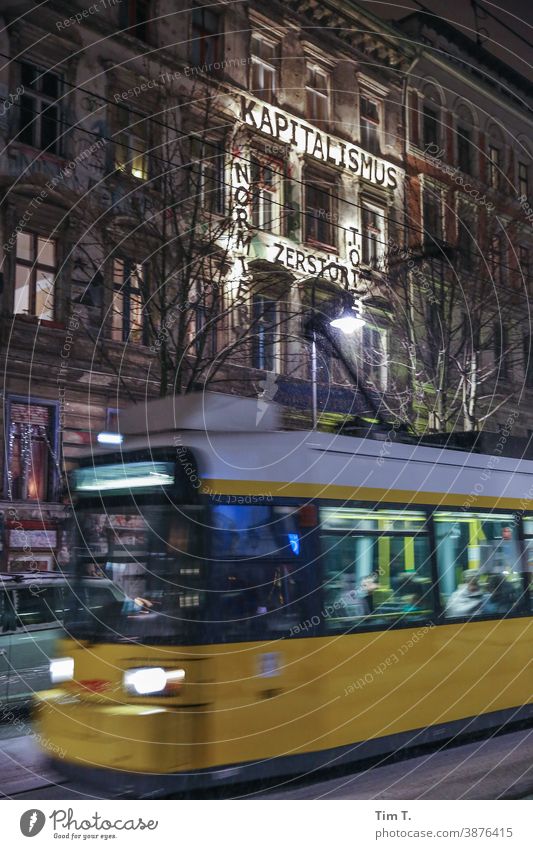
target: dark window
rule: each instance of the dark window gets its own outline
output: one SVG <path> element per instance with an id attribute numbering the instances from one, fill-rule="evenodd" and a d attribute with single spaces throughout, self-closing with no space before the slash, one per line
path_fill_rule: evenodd
<path id="1" fill-rule="evenodd" d="M 423 199 L 424 233 L 424 240 L 430 244 L 434 243 L 434 240 L 442 240 L 442 213 L 441 196 L 440 191 L 428 188 L 424 190 Z"/>
<path id="2" fill-rule="evenodd" d="M 498 320 L 494 327 L 494 354 L 495 364 L 497 371 L 497 378 L 504 379 L 509 376 L 508 349 L 508 334 L 505 327 Z"/>
<path id="3" fill-rule="evenodd" d="M 504 275 L 503 276 L 502 253 L 502 242 L 501 237 L 497 234 L 493 234 L 490 241 L 488 261 L 489 259 L 489 271 L 494 282 L 498 284 L 502 284 Z"/>
<path id="4" fill-rule="evenodd" d="M 56 240 L 47 238 L 38 234 L 26 231 L 17 232 L 16 252 L 14 313 L 31 315 L 46 320 L 54 320 L 54 293 L 57 268 L 56 250 L 57 244 Z"/>
<path id="5" fill-rule="evenodd" d="M 31 404 L 13 401 L 10 405 L 10 416 L 8 428 L 8 444 L 7 448 L 8 462 L 8 496 L 14 500 L 48 501 L 52 498 L 53 467 L 56 423 L 53 407 L 47 405 Z"/>
<path id="6" fill-rule="evenodd" d="M 278 336 L 279 332 L 278 309 L 277 303 L 274 299 L 256 294 L 253 298 L 253 312 L 252 363 L 253 367 L 267 371 L 276 371 L 279 340 Z"/>
<path id="7" fill-rule="evenodd" d="M 223 141 L 214 139 L 209 140 L 193 137 L 191 143 L 191 168 L 193 193 L 202 210 L 212 213 L 222 213 L 224 209 L 224 181 L 225 151 Z"/>
<path id="8" fill-rule="evenodd" d="M 197 280 L 195 284 L 196 296 L 191 301 L 191 307 L 194 317 L 194 347 L 198 357 L 212 357 L 216 350 L 217 327 L 216 288 Z"/>
<path id="9" fill-rule="evenodd" d="M 370 152 L 378 154 L 380 149 L 379 138 L 379 107 L 378 102 L 362 95 L 360 99 L 361 133 L 361 146 Z"/>
<path id="10" fill-rule="evenodd" d="M 24 629 L 37 626 L 47 625 L 60 627 L 57 621 L 57 608 L 62 606 L 58 589 L 51 587 L 41 587 L 36 583 L 34 588 L 15 589 L 15 599 L 17 618 L 17 627 Z"/>
<path id="11" fill-rule="evenodd" d="M 321 542 L 324 571 L 322 584 L 324 593 L 325 627 L 327 632 L 346 632 L 358 627 L 390 625 L 399 622 L 426 622 L 433 614 L 433 597 L 427 519 L 423 512 L 381 509 L 322 507 L 320 511 L 321 523 Z"/>
<path id="12" fill-rule="evenodd" d="M 529 248 L 523 245 L 520 245 L 518 250 L 519 268 L 520 275 L 527 290 L 529 291 L 530 287 L 530 253 Z"/>
<path id="13" fill-rule="evenodd" d="M 459 167 L 464 173 L 471 174 L 473 165 L 473 158 L 472 135 L 471 131 L 460 125 L 457 130 L 457 140 L 458 162 Z"/>
<path id="14" fill-rule="evenodd" d="M 523 358 L 524 366 L 525 384 L 529 389 L 533 388 L 533 337 L 528 334 L 524 334 L 523 341 Z"/>
<path id="15" fill-rule="evenodd" d="M 122 29 L 128 29 L 130 34 L 143 41 L 148 41 L 148 36 L 150 13 L 150 4 L 149 0 L 121 0 L 120 13 L 120 23 Z"/>
<path id="16" fill-rule="evenodd" d="M 308 66 L 307 71 L 306 100 L 306 115 L 309 120 L 317 124 L 322 125 L 326 124 L 329 116 L 328 95 L 328 75 L 321 69 L 315 66 Z"/>
<path id="17" fill-rule="evenodd" d="M 501 163 L 501 153 L 500 149 L 492 145 L 489 145 L 488 152 L 489 152 L 488 163 L 488 178 L 489 186 L 494 189 L 498 189 L 500 185 Z"/>
<path id="18" fill-rule="evenodd" d="M 62 78 L 57 74 L 47 71 L 43 71 L 31 64 L 25 62 L 21 63 L 21 81 L 24 88 L 24 93 L 20 98 L 20 130 L 18 138 L 21 142 L 50 153 L 61 154 L 62 150 L 62 127 L 61 114 Z"/>
<path id="19" fill-rule="evenodd" d="M 387 334 L 385 330 L 366 323 L 362 329 L 361 340 L 362 370 L 367 380 L 379 391 L 384 391 L 387 386 L 387 366 L 388 362 L 387 347 Z"/>
<path id="20" fill-rule="evenodd" d="M 475 230 L 475 220 L 472 214 L 462 209 L 459 214 L 458 223 L 458 240 L 459 264 L 464 271 L 471 272 L 474 266 L 474 253 L 476 248 L 475 241 L 476 237 Z"/>
<path id="21" fill-rule="evenodd" d="M 520 197 L 529 198 L 529 166 L 522 162 L 518 162 L 518 173 L 519 193 Z"/>
<path id="22" fill-rule="evenodd" d="M 259 35 L 253 35 L 251 41 L 251 90 L 254 95 L 267 102 L 273 103 L 275 98 L 276 86 L 277 46 L 272 42 Z"/>
<path id="23" fill-rule="evenodd" d="M 214 70 L 208 66 L 220 61 L 222 53 L 222 35 L 221 28 L 222 22 L 221 15 L 208 6 L 202 7 L 195 6 L 192 10 L 191 55 L 191 60 L 194 65 L 199 66 L 208 65 L 204 70 L 209 71 Z"/>
<path id="24" fill-rule="evenodd" d="M 144 343 L 143 305 L 145 293 L 143 293 L 145 272 L 142 264 L 123 259 L 114 259 L 113 264 L 113 292 L 112 315 L 112 337 L 113 341 L 126 342 L 130 341 Z"/>
<path id="25" fill-rule="evenodd" d="M 331 193 L 332 183 L 326 183 L 319 175 L 307 174 L 305 180 L 305 241 L 315 242 L 327 246 L 335 246 L 334 223 L 335 215 L 333 197 Z"/>
<path id="26" fill-rule="evenodd" d="M 484 616 L 501 617 L 519 611 L 523 601 L 521 557 L 516 525 L 513 515 L 496 515 L 477 513 L 457 513 L 437 511 L 435 515 L 435 535 L 440 588 L 446 618 L 476 618 Z"/>
<path id="27" fill-rule="evenodd" d="M 426 105 L 423 110 L 423 140 L 424 146 L 434 145 L 438 145 L 440 136 L 439 129 L 439 114 L 436 109 Z"/>

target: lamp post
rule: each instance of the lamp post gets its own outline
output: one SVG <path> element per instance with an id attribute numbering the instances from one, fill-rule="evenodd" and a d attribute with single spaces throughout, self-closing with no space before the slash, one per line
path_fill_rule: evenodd
<path id="1" fill-rule="evenodd" d="M 353 306 L 345 308 L 342 314 L 338 317 L 329 321 L 329 326 L 336 329 L 340 329 L 347 336 L 351 335 L 358 329 L 364 326 L 366 322 Z M 312 337 L 311 363 L 312 399 L 312 418 L 313 430 L 317 428 L 318 416 L 317 377 L 317 356 L 316 329 L 313 324 Z M 314 287 L 313 288 L 313 323 L 316 319 L 315 306 Z"/>

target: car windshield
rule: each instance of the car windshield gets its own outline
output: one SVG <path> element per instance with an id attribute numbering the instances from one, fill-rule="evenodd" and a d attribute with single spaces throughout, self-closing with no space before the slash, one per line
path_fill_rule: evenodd
<path id="1" fill-rule="evenodd" d="M 82 504 L 76 510 L 77 538 L 76 548 L 77 574 L 82 581 L 90 577 L 107 577 L 119 591 L 119 596 L 100 608 L 93 610 L 86 608 L 67 618 L 66 628 L 72 635 L 82 639 L 104 639 L 108 641 L 137 640 L 155 642 L 198 641 L 206 595 L 202 589 L 202 562 L 200 558 L 200 533 L 199 508 L 186 508 L 169 503 L 96 508 Z"/>

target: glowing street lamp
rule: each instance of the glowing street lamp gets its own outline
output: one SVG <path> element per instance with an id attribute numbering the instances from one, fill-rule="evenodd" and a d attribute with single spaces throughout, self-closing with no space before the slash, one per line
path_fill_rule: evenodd
<path id="1" fill-rule="evenodd" d="M 345 310 L 341 316 L 328 322 L 332 328 L 340 329 L 345 335 L 351 335 L 357 330 L 365 325 L 365 321 L 357 312 L 354 307 L 349 309 Z"/>

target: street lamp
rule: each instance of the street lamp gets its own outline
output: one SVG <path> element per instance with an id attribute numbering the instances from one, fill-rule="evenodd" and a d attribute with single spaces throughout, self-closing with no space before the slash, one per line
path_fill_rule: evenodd
<path id="1" fill-rule="evenodd" d="M 345 309 L 342 314 L 338 317 L 329 321 L 329 326 L 336 329 L 340 329 L 345 335 L 351 335 L 357 330 L 365 325 L 365 321 L 355 307 L 355 305 Z M 313 326 L 312 337 L 311 363 L 312 379 L 312 413 L 313 431 L 317 426 L 318 414 L 317 383 L 317 356 L 316 331 Z"/>

